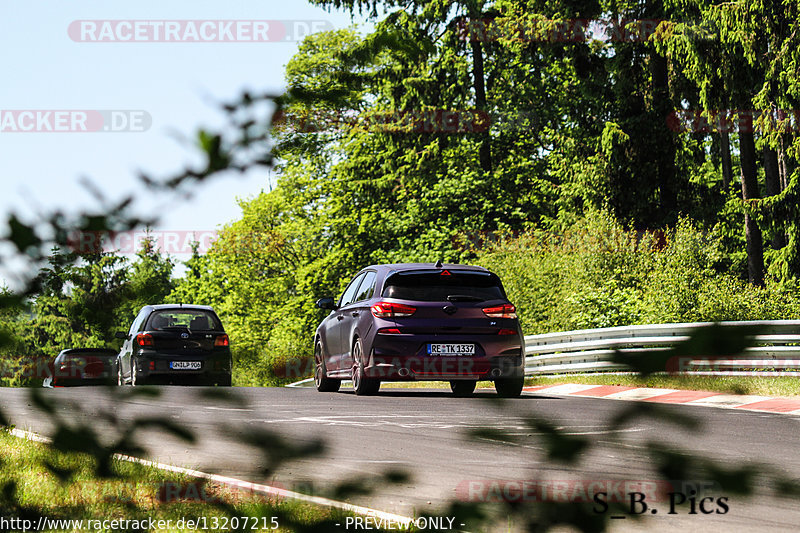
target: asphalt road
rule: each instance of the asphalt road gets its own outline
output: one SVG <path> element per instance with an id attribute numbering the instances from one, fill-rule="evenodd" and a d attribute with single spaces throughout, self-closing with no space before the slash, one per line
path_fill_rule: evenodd
<path id="1" fill-rule="evenodd" d="M 192 445 L 149 429 L 139 435 L 150 459 L 256 482 L 324 492 L 343 480 L 372 478 L 391 469 L 409 472 L 411 479 L 395 485 L 381 484 L 374 494 L 346 498 L 352 502 L 405 515 L 440 509 L 451 499 L 480 498 L 497 489 L 500 480 L 511 490 L 521 482 L 540 482 L 538 491 L 529 492 L 527 505 L 543 491 L 563 500 L 601 483 L 628 481 L 633 490 L 660 479 L 644 444 L 659 442 L 714 459 L 728 469 L 754 462 L 800 480 L 800 418 L 783 415 L 689 406 L 658 406 L 666 413 L 691 415 L 702 422 L 701 429 L 689 430 L 670 423 L 665 415 L 635 418 L 616 428 L 611 421 L 633 403 L 591 398 L 562 398 L 533 395 L 497 404 L 492 391 L 481 391 L 472 398 L 460 399 L 442 391 L 412 389 L 384 390 L 376 397 L 355 397 L 350 390 L 325 394 L 302 388 L 232 388 L 235 400 L 208 396 L 209 389 L 190 387 L 160 387 L 158 396 L 130 395 L 132 388 L 82 388 L 38 390 L 44 399 L 55 401 L 57 417 L 71 426 L 88 428 L 110 441 L 124 424 L 141 417 L 163 417 L 191 429 L 199 440 Z M 757 478 L 758 493 L 749 499 L 711 486 L 705 494 L 714 498 L 707 507 L 712 514 L 689 514 L 688 504 L 677 507 L 678 515 L 667 515 L 669 505 L 664 496 L 651 502 L 645 519 L 620 518 L 612 520 L 613 530 L 794 531 L 800 521 L 800 501 L 775 497 L 766 478 Z M 0 410 L 19 428 L 51 436 L 55 421 L 35 404 L 27 389 L 0 389 Z M 543 433 L 526 422 L 532 418 L 548 420 L 565 434 L 589 437 L 592 447 L 577 464 L 564 465 L 547 459 Z M 324 441 L 323 454 L 275 465 L 271 457 L 248 440 L 274 449 L 275 433 L 284 437 L 290 453 Z M 490 435 L 467 439 L 469 432 L 487 427 L 511 435 L 513 443 Z M 689 471 L 685 478 L 700 485 L 707 475 Z M 720 497 L 727 497 L 728 512 L 718 514 Z"/>

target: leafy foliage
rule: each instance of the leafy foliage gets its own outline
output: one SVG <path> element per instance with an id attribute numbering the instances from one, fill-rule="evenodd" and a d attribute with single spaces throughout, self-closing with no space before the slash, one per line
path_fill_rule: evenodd
<path id="1" fill-rule="evenodd" d="M 525 333 L 541 333 L 577 329 L 637 324 L 734 320 L 760 320 L 800 318 L 800 299 L 795 291 L 773 279 L 763 288 L 755 287 L 720 269 L 717 259 L 715 235 L 701 230 L 685 219 L 669 231 L 643 233 L 626 230 L 607 213 L 597 213 L 562 235 L 541 232 L 498 243 L 479 257 L 477 262 L 498 273 L 504 281 L 510 298 L 517 304 Z"/>
<path id="2" fill-rule="evenodd" d="M 132 213 L 130 197 L 109 205 L 99 193 L 100 209 L 72 217 L 57 211 L 34 223 L 9 214 L 4 240 L 37 272 L 19 290 L 2 292 L 1 360 L 12 361 L 30 355 L 51 356 L 63 346 L 105 346 L 140 304 L 168 299 L 216 305 L 227 325 L 236 354 L 237 384 L 280 382 L 287 363 L 310 354 L 312 329 L 321 317 L 312 300 L 341 291 L 350 274 L 367 263 L 440 259 L 481 263 L 500 273 L 529 333 L 648 322 L 797 317 L 798 238 L 798 138 L 790 128 L 757 121 L 756 132 L 732 131 L 728 140 L 705 128 L 670 128 L 672 112 L 701 108 L 706 115 L 716 106 L 797 109 L 797 1 L 780 4 L 732 2 L 545 2 L 540 0 L 450 1 L 318 0 L 316 4 L 384 16 L 365 37 L 347 29 L 309 36 L 287 68 L 288 92 L 282 95 L 244 93 L 239 101 L 223 106 L 234 122 L 233 132 L 198 131 L 197 147 L 205 157 L 203 164 L 162 180 L 142 175 L 143 184 L 163 194 L 204 182 L 224 170 L 244 171 L 256 166 L 275 166 L 281 176 L 275 189 L 242 202 L 242 217 L 226 226 L 208 255 L 193 254 L 184 278 L 173 285 L 171 260 L 145 246 L 132 266 L 112 253 L 78 257 L 63 253 L 71 231 L 123 231 L 148 223 Z M 162 418 L 122 420 L 113 411 L 102 418 L 114 427 L 112 443 L 103 443 L 93 428 L 61 418 L 47 395 L 33 393 L 30 400 L 53 420 L 55 451 L 89 453 L 98 478 L 114 477 L 113 453 L 145 453 L 134 437 L 143 427 L 191 441 L 194 434 Z M 748 495 L 763 478 L 781 494 L 797 494 L 796 484 L 779 472 L 759 472 L 757 464 L 726 465 L 651 441 L 643 449 L 666 480 L 708 475 L 727 490 Z M 585 530 L 603 530 L 608 519 L 571 505 L 526 507 L 503 502 L 494 511 L 455 502 L 448 511 L 476 526 L 489 516 L 516 517 L 532 531 L 568 523 Z M 562 40 L 554 29 L 564 22 L 603 16 L 625 19 L 667 19 L 654 34 L 607 40 Z M 743 170 L 748 156 L 757 190 L 768 169 L 744 150 L 751 145 L 774 150 L 782 171 L 780 191 L 763 200 L 758 193 L 738 199 L 740 183 L 722 173 L 726 153 Z M 591 439 L 562 433 L 554 423 L 534 416 L 526 424 L 539 434 L 550 462 L 575 465 L 593 446 Z M 745 264 L 759 253 L 742 234 L 746 214 L 768 238 L 766 288 L 744 283 Z M 270 467 L 323 450 L 318 443 L 302 447 L 265 433 L 252 435 Z M 654 416 L 686 429 L 696 429 L 696 422 L 657 406 L 631 404 L 610 425 L 622 429 L 641 416 Z M 512 32 L 489 38 L 463 31 L 465 22 L 543 27 L 545 33 L 526 38 Z M 14 481 L 4 483 L 0 505 L 6 511 L 33 517 L 38 511 L 24 506 Z M 714 330 L 703 330 L 677 350 L 712 355 L 719 348 Z M 345 480 L 337 495 L 355 494 L 371 486 L 367 479 Z M 275 102 L 271 125 L 251 118 L 263 102 Z M 745 331 L 720 347 L 728 353 L 746 347 Z M 72 471 L 50 463 L 53 476 L 68 479 Z M 510 442 L 517 436 L 484 433 L 477 437 Z M 321 526 L 290 522 L 297 531 Z M 24 373 L 3 380 L 23 385 Z M 404 481 L 393 473 L 378 481 Z"/>
<path id="3" fill-rule="evenodd" d="M 5 370 L 0 378 L 0 384 L 17 386 L 40 383 L 47 373 L 47 364 L 63 349 L 77 347 L 87 348 L 117 346 L 113 334 L 129 323 L 144 304 L 162 303 L 174 284 L 172 277 L 173 261 L 154 248 L 151 240 L 146 239 L 132 264 L 122 256 L 106 252 L 78 256 L 73 253 L 63 255 L 58 247 L 53 250 L 46 267 L 42 268 L 33 282 L 43 288 L 21 309 L 7 308 L 3 310 L 1 326 L 10 335 L 8 344 L 0 345 L 0 364 Z"/>

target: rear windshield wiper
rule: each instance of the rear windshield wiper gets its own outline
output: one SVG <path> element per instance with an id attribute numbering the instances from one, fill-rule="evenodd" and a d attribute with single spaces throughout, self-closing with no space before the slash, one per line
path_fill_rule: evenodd
<path id="1" fill-rule="evenodd" d="M 448 295 L 447 300 L 452 302 L 456 302 L 460 301 L 464 302 L 468 301 L 477 302 L 485 301 L 484 298 L 471 295 L 461 295 L 455 294 L 457 295 Z"/>

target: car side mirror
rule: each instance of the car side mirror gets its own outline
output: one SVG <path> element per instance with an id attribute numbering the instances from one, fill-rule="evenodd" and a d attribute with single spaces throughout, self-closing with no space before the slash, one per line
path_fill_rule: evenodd
<path id="1" fill-rule="evenodd" d="M 330 310 L 336 310 L 336 305 L 334 301 L 333 297 L 325 297 L 317 300 L 316 305 L 318 308 Z"/>
<path id="2" fill-rule="evenodd" d="M 127 333 L 119 331 L 117 331 L 116 333 L 115 331 L 114 337 L 118 339 L 122 339 L 124 340 L 128 338 L 128 337 Z"/>

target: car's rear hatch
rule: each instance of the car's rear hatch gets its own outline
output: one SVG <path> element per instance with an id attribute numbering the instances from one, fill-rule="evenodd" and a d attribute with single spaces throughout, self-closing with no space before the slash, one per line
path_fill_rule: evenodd
<path id="1" fill-rule="evenodd" d="M 145 333 L 149 338 L 138 344 L 161 354 L 190 356 L 207 354 L 219 349 L 227 349 L 228 343 L 227 337 L 216 314 L 208 310 L 187 308 L 161 309 L 149 317 Z"/>
<path id="2" fill-rule="evenodd" d="M 441 335 L 497 335 L 501 330 L 516 329 L 517 321 L 508 312 L 504 317 L 502 311 L 493 314 L 491 310 L 510 306 L 499 279 L 494 274 L 485 271 L 437 269 L 400 272 L 389 276 L 385 282 L 382 297 L 389 302 L 396 302 L 413 308 L 413 312 L 408 316 L 395 312 L 392 317 L 402 333 Z"/>
<path id="3" fill-rule="evenodd" d="M 113 361 L 116 356 L 116 351 L 111 350 L 91 349 L 84 351 L 74 351 L 65 354 L 61 357 L 60 362 L 56 370 L 56 376 L 64 378 L 88 378 L 86 379 L 109 377 L 113 368 Z"/>
<path id="4" fill-rule="evenodd" d="M 217 336 L 223 335 L 225 331 L 192 331 L 187 328 L 175 327 L 170 327 L 160 330 L 147 331 L 151 335 L 153 340 L 152 349 L 158 353 L 174 355 L 198 355 L 212 352 L 215 348 L 215 344 Z"/>

